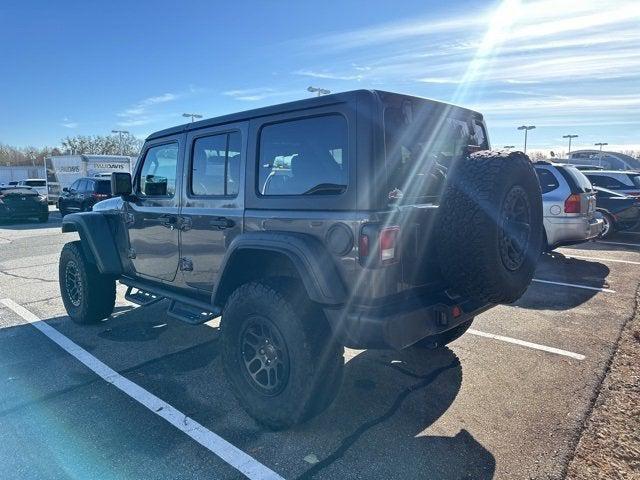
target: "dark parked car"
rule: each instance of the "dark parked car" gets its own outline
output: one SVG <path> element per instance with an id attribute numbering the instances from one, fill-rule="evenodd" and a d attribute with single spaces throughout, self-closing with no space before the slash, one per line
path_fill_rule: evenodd
<path id="1" fill-rule="evenodd" d="M 587 171 L 583 171 L 593 186 L 615 191 L 622 194 L 636 197 L 640 197 L 640 173 L 634 171 L 596 170 Z"/>
<path id="2" fill-rule="evenodd" d="M 35 190 L 29 187 L 9 186 L 0 186 L 0 220 L 24 220 L 32 218 L 37 220 L 43 223 L 48 221 L 49 216 L 48 205 L 46 197 L 42 196 Z"/>
<path id="3" fill-rule="evenodd" d="M 639 224 L 640 220 L 640 202 L 637 198 L 619 193 L 611 190 L 600 187 L 594 187 L 597 194 L 597 210 L 603 215 L 604 225 L 601 237 L 607 237 L 616 231 L 629 229 Z"/>
<path id="4" fill-rule="evenodd" d="M 117 280 L 129 287 L 125 298 L 142 305 L 169 298 L 168 315 L 191 324 L 203 323 L 221 314 L 220 355 L 229 383 L 242 406 L 257 420 L 273 428 L 285 428 L 318 414 L 332 402 L 342 381 L 344 346 L 356 348 L 432 349 L 454 341 L 468 330 L 475 316 L 497 304 L 512 302 L 521 296 L 530 283 L 540 255 L 543 229 L 540 187 L 531 162 L 522 152 L 490 151 L 482 114 L 440 102 L 386 92 L 361 90 L 307 99 L 177 126 L 148 136 L 133 175 L 114 172 L 111 179 L 114 198 L 98 203 L 92 212 L 71 214 L 63 219 L 62 232 L 78 232 L 80 240 L 65 244 L 60 257 L 59 278 L 63 301 L 70 318 L 79 323 L 97 322 L 113 313 Z"/>
<path id="5" fill-rule="evenodd" d="M 58 200 L 58 208 L 62 216 L 75 212 L 82 212 L 91 211 L 96 203 L 106 199 L 111 198 L 111 188 L 110 179 L 85 177 L 78 179 L 69 188 L 64 188 L 61 195 Z"/>

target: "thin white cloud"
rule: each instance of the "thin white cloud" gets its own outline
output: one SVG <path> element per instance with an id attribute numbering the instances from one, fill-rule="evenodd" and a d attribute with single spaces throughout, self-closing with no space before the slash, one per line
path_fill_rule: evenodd
<path id="1" fill-rule="evenodd" d="M 269 98 L 290 96 L 300 92 L 296 91 L 286 90 L 279 90 L 269 87 L 255 87 L 257 88 L 238 89 L 230 90 L 222 92 L 223 95 L 231 97 L 236 100 L 245 101 L 260 101 Z"/>
<path id="2" fill-rule="evenodd" d="M 123 127 L 133 127 L 153 124 L 168 118 L 174 117 L 175 113 L 165 113 L 157 112 L 157 106 L 176 101 L 198 92 L 196 88 L 191 86 L 188 91 L 177 93 L 168 92 L 158 95 L 147 97 L 137 102 L 133 105 L 116 114 L 122 119 L 116 125 Z"/>
<path id="3" fill-rule="evenodd" d="M 363 74 L 338 74 L 328 71 L 316 71 L 307 69 L 303 69 L 293 72 L 297 75 L 310 77 L 315 78 L 323 79 L 355 81 L 359 81 L 363 79 Z M 352 67 L 360 72 L 364 71 L 368 71 L 363 67 Z"/>
<path id="4" fill-rule="evenodd" d="M 79 125 L 79 123 L 77 122 L 71 121 L 66 117 L 64 117 L 60 125 L 66 128 L 70 129 L 74 129 L 78 127 Z"/>

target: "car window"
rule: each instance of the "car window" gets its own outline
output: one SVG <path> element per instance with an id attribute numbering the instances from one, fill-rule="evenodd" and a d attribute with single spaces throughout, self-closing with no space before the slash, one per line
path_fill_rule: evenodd
<path id="1" fill-rule="evenodd" d="M 98 181 L 95 181 L 95 192 L 101 194 L 111 194 L 111 186 L 110 181 L 107 181 L 102 180 Z"/>
<path id="2" fill-rule="evenodd" d="M 77 191 L 79 186 L 80 180 L 75 180 L 68 189 L 71 191 L 72 190 Z"/>
<path id="3" fill-rule="evenodd" d="M 577 189 L 577 193 L 591 192 L 593 190 L 593 186 L 589 178 L 579 170 L 573 166 L 566 165 L 562 166 L 556 167 L 557 169 L 569 183 L 572 190 Z"/>
<path id="4" fill-rule="evenodd" d="M 78 184 L 78 186 L 77 190 L 80 192 L 85 192 L 87 189 L 87 181 L 85 180 L 80 180 Z"/>
<path id="5" fill-rule="evenodd" d="M 458 159 L 465 155 L 469 145 L 476 145 L 483 149 L 489 148 L 484 126 L 472 117 L 445 116 L 434 115 L 420 106 L 406 102 L 400 106 L 390 105 L 384 109 L 384 125 L 387 179 L 387 201 L 397 201 L 401 203 L 430 203 L 437 202 L 443 190 L 448 169 Z"/>
<path id="6" fill-rule="evenodd" d="M 155 146 L 150 148 L 146 152 L 140 172 L 138 193 L 143 196 L 147 196 L 166 197 L 170 198 L 175 195 L 178 153 L 178 144 L 174 142 L 169 144 Z"/>
<path id="7" fill-rule="evenodd" d="M 541 188 L 542 194 L 548 193 L 558 188 L 559 187 L 559 183 L 557 179 L 553 173 L 547 169 L 536 168 L 536 170 Z"/>
<path id="8" fill-rule="evenodd" d="M 195 140 L 192 153 L 191 191 L 194 195 L 207 196 L 226 196 L 238 194 L 240 148 L 241 141 L 239 132 L 232 132 L 199 138 Z"/>
<path id="9" fill-rule="evenodd" d="M 94 190 L 94 181 L 92 180 L 87 180 L 86 183 L 85 187 L 85 191 L 89 192 L 93 192 Z"/>
<path id="10" fill-rule="evenodd" d="M 264 126 L 260 133 L 260 149 L 258 171 L 258 192 L 262 195 L 335 195 L 346 191 L 348 164 L 347 151 L 348 131 L 346 119 L 338 114 L 294 120 Z"/>
<path id="11" fill-rule="evenodd" d="M 44 180 L 26 180 L 28 181 L 24 181 L 24 184 L 28 186 L 35 187 L 42 187 L 46 186 L 46 181 Z"/>
<path id="12" fill-rule="evenodd" d="M 588 177 L 593 185 L 609 189 L 616 190 L 625 189 L 629 187 L 629 186 L 610 176 L 596 174 L 588 175 Z"/>
<path id="13" fill-rule="evenodd" d="M 633 183 L 633 184 L 636 188 L 640 188 L 640 175 L 638 174 L 627 174 Z"/>

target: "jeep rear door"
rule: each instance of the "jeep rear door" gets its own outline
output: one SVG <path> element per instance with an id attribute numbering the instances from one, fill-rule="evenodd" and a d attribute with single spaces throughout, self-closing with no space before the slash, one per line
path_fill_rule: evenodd
<path id="1" fill-rule="evenodd" d="M 197 130 L 188 133 L 183 176 L 182 207 L 180 214 L 181 229 L 180 268 L 185 284 L 202 292 L 211 292 L 215 284 L 223 257 L 230 243 L 243 229 L 244 187 L 245 157 L 247 133 L 247 122 L 242 122 Z"/>
<path id="2" fill-rule="evenodd" d="M 170 282 L 175 279 L 179 258 L 179 234 L 178 223 L 180 203 L 180 179 L 184 142 L 184 134 L 166 137 L 146 143 L 135 172 L 132 199 L 125 202 L 123 209 L 123 217 L 129 241 L 128 257 L 132 264 L 135 275 Z"/>

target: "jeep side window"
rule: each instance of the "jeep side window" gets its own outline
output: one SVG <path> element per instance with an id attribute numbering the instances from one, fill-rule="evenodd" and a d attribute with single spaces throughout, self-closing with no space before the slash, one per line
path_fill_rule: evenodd
<path id="1" fill-rule="evenodd" d="M 172 198 L 175 194 L 176 179 L 177 173 L 178 145 L 177 143 L 154 146 L 147 150 L 140 173 L 139 182 L 139 194 L 143 196 L 166 197 Z"/>
<path id="2" fill-rule="evenodd" d="M 193 146 L 192 157 L 191 191 L 194 195 L 205 196 L 236 196 L 239 190 L 240 145 L 241 141 L 239 131 L 203 137 L 196 139 Z"/>
<path id="3" fill-rule="evenodd" d="M 335 195 L 344 192 L 347 186 L 347 172 L 348 168 L 347 147 L 348 131 L 346 119 L 339 113 L 317 117 L 291 120 L 263 127 L 260 133 L 260 150 L 258 170 L 258 191 L 260 195 Z"/>

